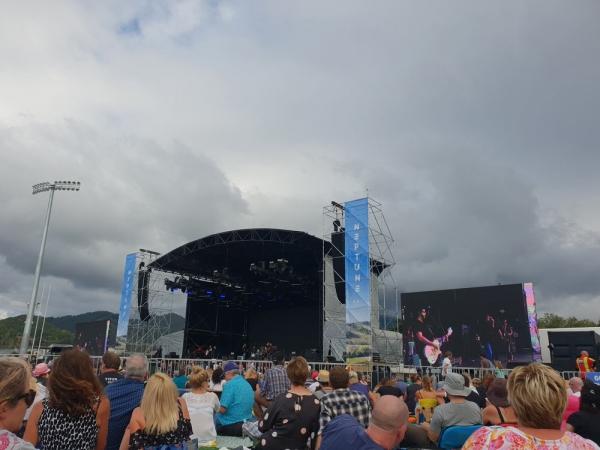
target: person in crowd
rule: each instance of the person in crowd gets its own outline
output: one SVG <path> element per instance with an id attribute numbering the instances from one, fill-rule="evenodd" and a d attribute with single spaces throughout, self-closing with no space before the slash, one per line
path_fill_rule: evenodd
<path id="1" fill-rule="evenodd" d="M 473 377 L 471 381 L 471 384 L 477 393 L 478 392 L 478 388 L 480 387 L 482 383 L 481 379 L 477 377 Z"/>
<path id="2" fill-rule="evenodd" d="M 123 375 L 119 372 L 121 364 L 120 357 L 115 353 L 111 351 L 108 351 L 103 354 L 101 366 L 100 371 L 101 373 L 98 377 L 101 384 L 103 388 L 123 378 Z"/>
<path id="3" fill-rule="evenodd" d="M 580 410 L 580 397 L 573 395 L 567 395 L 567 402 L 566 407 L 563 413 L 561 426 L 561 430 L 566 430 L 567 421 L 572 414 Z"/>
<path id="4" fill-rule="evenodd" d="M 483 379 L 480 385 L 477 389 L 480 398 L 479 405 L 482 409 L 486 407 L 486 401 L 485 403 L 487 389 L 494 380 L 496 376 L 492 373 L 489 372 L 485 374 Z"/>
<path id="5" fill-rule="evenodd" d="M 36 395 L 33 404 L 27 410 L 25 414 L 24 421 L 28 421 L 29 418 L 34 405 L 42 401 L 47 397 L 47 383 L 50 372 L 49 364 L 43 363 L 38 363 L 33 370 L 32 374 L 36 381 L 35 385 Z"/>
<path id="6" fill-rule="evenodd" d="M 213 369 L 213 370 L 209 384 L 209 390 L 214 393 L 220 398 L 222 393 L 225 382 L 223 369 L 220 365 Z"/>
<path id="7" fill-rule="evenodd" d="M 307 386 L 310 391 L 314 393 L 319 385 L 318 379 L 319 371 L 314 369 L 311 373 L 310 381 Z"/>
<path id="8" fill-rule="evenodd" d="M 286 393 L 290 387 L 290 381 L 287 376 L 286 371 L 283 366 L 284 362 L 284 358 L 282 352 L 274 352 L 273 359 L 274 366 L 266 371 L 264 379 L 265 379 L 263 396 L 266 401 L 262 406 L 267 406 L 276 398 L 280 395 Z"/>
<path id="9" fill-rule="evenodd" d="M 595 370 L 595 360 L 590 357 L 587 351 L 583 350 L 580 354 L 580 357 L 576 359 L 576 365 L 582 379 L 585 380 L 587 373 Z"/>
<path id="10" fill-rule="evenodd" d="M 480 367 L 483 369 L 494 370 L 495 368 L 494 364 L 493 363 L 490 359 L 488 359 L 484 353 L 480 353 Z"/>
<path id="11" fill-rule="evenodd" d="M 583 388 L 584 382 L 581 378 L 577 377 L 573 377 L 569 379 L 567 392 L 570 397 L 572 395 L 579 398 L 580 397 L 582 388 Z"/>
<path id="12" fill-rule="evenodd" d="M 326 395 L 334 391 L 330 384 L 330 375 L 329 371 L 325 370 L 320 370 L 317 379 L 318 385 L 315 391 L 315 395 L 318 399 L 322 399 Z"/>
<path id="13" fill-rule="evenodd" d="M 474 403 L 466 400 L 466 397 L 471 393 L 470 389 L 465 387 L 465 379 L 461 374 L 455 373 L 449 373 L 445 380 L 443 389 L 446 391 L 450 401 L 435 408 L 432 419 L 430 423 L 425 422 L 421 425 L 431 442 L 437 442 L 442 429 L 454 425 L 476 425 L 482 423 L 482 416 L 479 407 Z"/>
<path id="14" fill-rule="evenodd" d="M 107 397 L 102 394 L 102 387 L 93 369 L 92 362 L 88 354 L 77 349 L 64 350 L 54 362 L 48 382 L 48 397 L 33 407 L 23 439 L 46 450 L 69 450 L 92 449 L 102 450 L 106 447 L 110 406 Z"/>
<path id="15" fill-rule="evenodd" d="M 380 382 L 380 386 L 376 390 L 377 398 L 387 395 L 392 395 L 404 399 L 404 395 L 402 391 L 396 386 L 396 381 L 390 378 L 385 378 Z"/>
<path id="16" fill-rule="evenodd" d="M 358 373 L 354 371 L 349 371 L 349 389 L 363 394 L 371 401 L 371 405 L 374 401 L 374 397 L 368 386 L 362 383 L 360 383 Z"/>
<path id="17" fill-rule="evenodd" d="M 466 386 L 467 387 L 477 394 L 478 394 L 476 386 L 474 384 L 474 380 L 477 380 L 475 379 L 471 379 L 470 375 L 466 372 L 463 372 L 463 376 L 467 381 L 468 382 Z"/>
<path id="18" fill-rule="evenodd" d="M 585 450 L 598 449 L 597 445 L 572 432 L 566 431 L 561 431 L 561 420 L 567 399 L 567 395 L 563 380 L 559 374 L 551 368 L 539 363 L 532 363 L 527 366 L 517 367 L 509 374 L 507 386 L 509 399 L 516 415 L 518 427 L 482 427 L 470 436 L 462 448 L 467 450 L 480 449 L 495 449 L 499 450 L 514 449 L 548 449 L 559 450 L 574 449 Z"/>
<path id="19" fill-rule="evenodd" d="M 330 381 L 333 391 L 322 397 L 321 402 L 321 410 L 319 420 L 320 429 L 318 434 L 321 434 L 331 420 L 336 417 L 342 414 L 349 414 L 355 418 L 365 429 L 368 425 L 371 412 L 370 403 L 368 399 L 359 393 L 348 389 L 349 378 L 349 374 L 347 370 L 341 366 L 337 366 L 332 368 L 329 374 Z"/>
<path id="20" fill-rule="evenodd" d="M 253 368 L 248 368 L 244 374 L 245 379 L 249 383 L 253 390 L 255 398 L 253 409 L 254 416 L 259 419 L 263 417 L 263 411 L 260 402 L 261 402 L 262 394 L 261 388 L 259 382 L 259 376 L 257 371 Z"/>
<path id="21" fill-rule="evenodd" d="M 238 364 L 234 361 L 228 361 L 223 368 L 226 380 L 220 400 L 220 407 L 219 412 L 216 417 L 217 432 L 221 435 L 234 436 L 242 436 L 242 424 L 252 418 L 252 412 L 255 399 L 254 393 L 249 383 L 241 376 Z"/>
<path id="22" fill-rule="evenodd" d="M 465 388 L 469 390 L 469 394 L 465 397 L 465 400 L 470 401 L 476 404 L 477 405 L 479 405 L 480 400 L 479 395 L 476 391 L 473 391 L 470 387 L 470 378 L 468 374 L 464 373 L 462 375 L 464 379 L 464 384 Z"/>
<path id="23" fill-rule="evenodd" d="M 192 431 L 189 413 L 185 400 L 178 398 L 179 392 L 172 379 L 166 374 L 159 372 L 149 378 L 139 407 L 133 410 L 129 424 L 126 429 L 119 450 L 143 449 L 147 447 L 159 447 L 165 445 L 178 445 L 189 441 Z"/>
<path id="24" fill-rule="evenodd" d="M 401 377 L 398 377 L 394 379 L 394 386 L 400 390 L 402 394 L 402 398 L 406 401 L 406 396 L 408 385 L 405 380 Z"/>
<path id="25" fill-rule="evenodd" d="M 259 430 L 263 433 L 258 442 L 258 448 L 267 450 L 292 449 L 306 449 L 309 437 L 312 449 L 316 443 L 316 435 L 319 426 L 320 402 L 304 385 L 308 374 L 308 364 L 303 357 L 295 357 L 289 363 L 286 369 L 287 375 L 291 382 L 291 387 L 285 395 L 278 396 L 271 404 L 265 413 L 263 418 L 259 423 Z"/>
<path id="26" fill-rule="evenodd" d="M 444 355 L 444 358 L 442 362 L 441 374 L 443 379 L 450 373 L 452 372 L 452 359 L 453 355 L 451 351 L 446 351 Z"/>
<path id="27" fill-rule="evenodd" d="M 376 402 L 366 430 L 355 418 L 347 414 L 343 414 L 333 419 L 324 430 L 320 450 L 390 450 L 395 448 L 404 438 L 407 428 L 409 414 L 407 406 L 401 399 L 394 396 L 384 396 Z"/>
<path id="28" fill-rule="evenodd" d="M 516 415 L 508 400 L 507 379 L 496 378 L 490 385 L 487 391 L 487 406 L 482 410 L 483 422 L 484 425 L 501 425 L 499 426 L 517 425 L 517 420 Z"/>
<path id="29" fill-rule="evenodd" d="M 176 388 L 181 390 L 186 389 L 189 379 L 186 373 L 186 369 L 178 369 L 175 373 L 176 376 L 173 379 L 173 381 L 177 387 Z"/>
<path id="30" fill-rule="evenodd" d="M 420 375 L 415 373 L 416 374 L 411 374 L 410 378 L 411 384 L 408 385 L 406 395 L 406 403 L 410 413 L 414 413 L 415 411 L 417 401 L 416 396 L 417 392 L 422 389 L 422 379 Z"/>
<path id="31" fill-rule="evenodd" d="M 22 359 L 11 357 L 4 357 L 0 359 L 0 449 L 5 450 L 11 449 L 18 450 L 34 450 L 35 448 L 32 444 L 19 438 L 16 434 L 22 426 L 26 410 L 32 405 L 36 395 L 35 391 L 31 389 L 32 381 L 30 374 L 30 367 Z"/>
<path id="32" fill-rule="evenodd" d="M 572 431 L 585 438 L 593 441 L 600 446 L 600 386 L 588 380 L 586 380 L 581 391 L 580 403 L 580 407 L 579 411 L 572 414 L 568 419 L 566 427 L 567 431 Z"/>
<path id="33" fill-rule="evenodd" d="M 505 375 L 503 368 L 502 362 L 499 360 L 495 360 L 494 363 L 495 368 L 494 373 L 496 378 L 506 378 Z"/>
<path id="34" fill-rule="evenodd" d="M 106 450 L 118 450 L 134 409 L 139 406 L 144 392 L 145 382 L 148 376 L 148 361 L 145 355 L 141 354 L 131 354 L 126 361 L 125 377 L 105 387 L 105 394 L 110 403 L 110 413 L 108 425 L 108 433 Z"/>
<path id="35" fill-rule="evenodd" d="M 193 433 L 192 438 L 197 438 L 200 444 L 207 444 L 215 440 L 217 435 L 214 420 L 215 414 L 219 411 L 220 405 L 219 399 L 215 393 L 209 391 L 209 380 L 208 373 L 202 368 L 198 366 L 193 366 L 191 374 L 189 378 L 189 386 L 192 392 L 186 392 L 182 397 L 186 402 L 188 409 L 192 426 Z"/>
<path id="36" fill-rule="evenodd" d="M 416 407 L 423 416 L 423 421 L 430 422 L 433 415 L 433 411 L 438 405 L 438 397 L 436 392 L 433 388 L 431 378 L 427 375 L 422 378 L 422 387 L 416 394 L 416 398 L 418 403 L 418 407 Z"/>

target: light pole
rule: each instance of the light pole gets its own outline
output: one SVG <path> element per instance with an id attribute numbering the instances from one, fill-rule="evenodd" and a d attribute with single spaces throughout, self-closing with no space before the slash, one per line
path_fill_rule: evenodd
<path id="1" fill-rule="evenodd" d="M 34 281 L 31 299 L 28 307 L 28 311 L 20 344 L 20 348 L 19 355 L 26 356 L 36 302 L 40 276 L 46 241 L 50 219 L 54 193 L 56 190 L 79 191 L 81 182 L 75 181 L 55 181 L 53 182 L 45 182 L 37 184 L 33 186 L 33 195 L 48 191 L 50 192 L 42 239 L 35 272 Z"/>

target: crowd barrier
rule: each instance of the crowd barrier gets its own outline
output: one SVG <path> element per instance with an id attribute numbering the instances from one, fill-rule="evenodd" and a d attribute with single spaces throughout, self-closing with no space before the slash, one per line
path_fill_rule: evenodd
<path id="1" fill-rule="evenodd" d="M 441 376 L 441 367 L 433 366 L 414 366 L 379 363 L 372 363 L 367 366 L 347 364 L 340 362 L 309 362 L 312 371 L 329 370 L 336 366 L 349 367 L 353 370 L 365 374 L 375 384 L 385 377 L 393 375 L 408 379 L 410 374 L 417 373 L 430 376 L 439 380 Z M 213 368 L 218 365 L 222 365 L 228 360 L 218 359 L 154 358 L 149 358 L 149 368 L 150 374 L 158 372 L 166 373 L 170 376 L 176 376 L 177 372 L 181 370 L 185 371 L 195 365 L 205 368 Z M 475 367 L 455 367 L 451 370 L 458 373 L 466 373 L 472 378 L 483 379 L 486 373 L 493 373 L 497 375 L 500 371 L 507 379 L 512 369 L 494 369 Z M 244 360 L 237 360 L 245 368 L 252 367 L 260 373 L 264 373 L 273 365 L 272 361 L 262 360 Z M 561 375 L 565 380 L 580 376 L 579 371 L 561 371 Z M 91 356 L 95 371 L 100 374 L 101 362 L 101 356 Z M 3 354 L 2 356 L 20 356 L 17 354 Z M 126 357 L 122 357 L 122 365 L 124 368 Z"/>

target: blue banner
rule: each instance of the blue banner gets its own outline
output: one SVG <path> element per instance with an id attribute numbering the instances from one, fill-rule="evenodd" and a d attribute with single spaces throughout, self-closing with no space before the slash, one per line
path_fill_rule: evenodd
<path id="1" fill-rule="evenodd" d="M 346 306 L 347 357 L 355 362 L 359 359 L 371 356 L 372 350 L 371 325 L 371 306 L 369 236 L 368 218 L 369 214 L 368 198 L 362 198 L 345 203 L 345 270 Z"/>
<path id="2" fill-rule="evenodd" d="M 586 379 L 596 384 L 600 385 L 600 372 L 587 372 L 586 375 Z"/>
<path id="3" fill-rule="evenodd" d="M 127 337 L 129 318 L 131 307 L 132 289 L 133 291 L 134 280 L 136 269 L 136 253 L 131 253 L 126 256 L 122 285 L 120 306 L 117 330 L 117 337 Z"/>

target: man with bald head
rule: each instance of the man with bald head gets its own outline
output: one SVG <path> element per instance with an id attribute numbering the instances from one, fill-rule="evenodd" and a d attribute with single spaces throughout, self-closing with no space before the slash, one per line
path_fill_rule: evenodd
<path id="1" fill-rule="evenodd" d="M 402 399 L 394 396 L 383 396 L 375 402 L 367 430 L 352 416 L 345 414 L 338 416 L 328 423 L 323 432 L 320 450 L 346 450 L 350 449 L 365 450 L 390 450 L 394 448 L 403 440 L 407 427 L 409 414 L 407 406 Z"/>
<path id="2" fill-rule="evenodd" d="M 110 402 L 110 411 L 107 443 L 106 450 L 118 450 L 125 430 L 130 421 L 133 409 L 140 405 L 144 390 L 146 380 L 148 376 L 148 361 L 145 355 L 141 354 L 133 354 L 126 359 L 125 377 L 109 385 L 105 389 L 105 393 Z"/>

